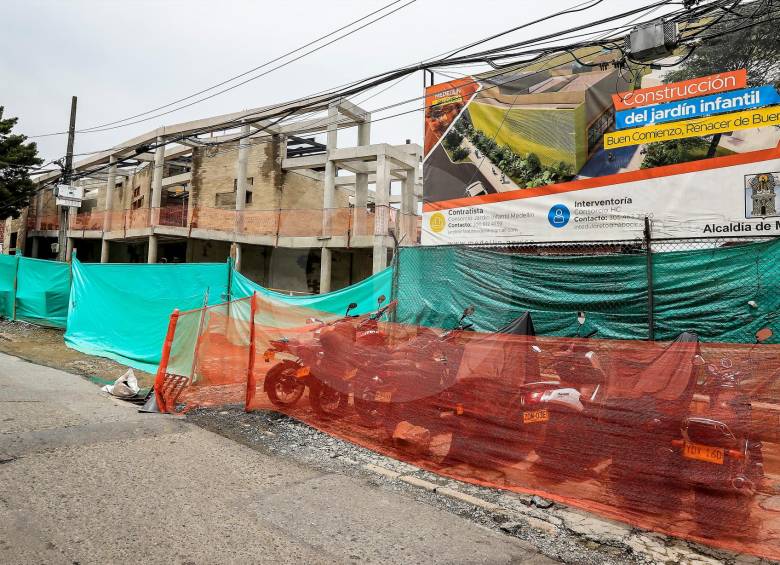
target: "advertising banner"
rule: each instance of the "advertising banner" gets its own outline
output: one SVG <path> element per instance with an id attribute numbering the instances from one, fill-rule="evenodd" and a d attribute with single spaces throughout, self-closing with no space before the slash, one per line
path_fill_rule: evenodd
<path id="1" fill-rule="evenodd" d="M 653 236 L 674 238 L 780 234 L 780 203 L 776 188 L 780 179 L 780 96 L 765 73 L 758 84 L 748 84 L 748 68 L 689 77 L 704 65 L 696 56 L 680 58 L 680 63 L 642 76 L 641 87 L 631 91 L 627 74 L 609 64 L 609 54 L 599 54 L 598 64 L 582 65 L 588 54 L 580 53 L 570 64 L 538 65 L 461 79 L 427 89 L 422 240 L 423 245 L 523 242 L 591 242 L 640 239 L 643 235 L 646 217 L 652 220 Z"/>
<path id="2" fill-rule="evenodd" d="M 723 113 L 740 111 L 780 103 L 780 96 L 774 87 L 770 85 L 760 87 L 707 96 L 693 100 L 686 100 L 670 103 L 638 108 L 616 113 L 616 129 L 631 128 Z"/>
<path id="3" fill-rule="evenodd" d="M 642 106 L 701 96 L 713 93 L 747 87 L 747 72 L 745 68 L 735 71 L 715 74 L 669 84 L 661 85 L 613 94 L 612 98 L 616 110 L 624 110 Z"/>

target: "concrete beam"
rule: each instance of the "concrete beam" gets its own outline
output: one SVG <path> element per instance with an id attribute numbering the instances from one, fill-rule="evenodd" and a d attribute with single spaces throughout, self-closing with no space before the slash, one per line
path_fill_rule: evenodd
<path id="1" fill-rule="evenodd" d="M 192 180 L 192 172 L 188 172 L 163 178 L 161 186 L 163 188 L 190 183 Z"/>

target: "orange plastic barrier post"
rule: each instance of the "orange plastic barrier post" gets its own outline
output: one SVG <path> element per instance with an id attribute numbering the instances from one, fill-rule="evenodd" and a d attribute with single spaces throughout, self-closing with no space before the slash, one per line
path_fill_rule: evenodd
<path id="1" fill-rule="evenodd" d="M 167 332 L 163 347 L 160 365 L 159 365 L 154 384 L 154 392 L 158 407 L 161 412 L 169 412 L 168 408 L 165 404 L 165 400 L 162 391 L 163 387 L 172 345 L 179 314 L 179 310 L 175 309 L 171 315 Z"/>
<path id="2" fill-rule="evenodd" d="M 256 335 L 255 322 L 255 317 L 257 305 L 256 292 L 253 292 L 250 304 L 249 353 L 247 371 L 247 383 L 245 407 L 246 412 L 251 411 L 251 407 L 253 402 L 256 384 L 254 373 L 255 355 L 255 339 Z"/>

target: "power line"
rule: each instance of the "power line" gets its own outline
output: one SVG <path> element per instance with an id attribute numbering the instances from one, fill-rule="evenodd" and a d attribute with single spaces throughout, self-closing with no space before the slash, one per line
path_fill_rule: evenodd
<path id="1" fill-rule="evenodd" d="M 269 65 L 337 33 L 397 3 L 402 0 L 396 0 L 382 8 L 353 22 L 283 55 L 239 75 L 187 97 L 146 112 L 120 120 L 80 130 L 76 133 L 90 133 L 101 132 L 120 128 L 157 118 L 180 110 L 210 99 L 258 79 L 295 62 L 382 20 L 416 2 L 418 0 L 410 0 L 401 6 L 390 11 L 354 29 L 300 55 L 276 66 L 266 71 L 229 87 L 176 108 L 134 121 L 128 121 L 146 115 L 157 110 L 166 108 L 214 89 Z M 33 138 L 60 135 L 64 132 L 55 132 L 53 133 L 27 136 Z"/>
<path id="2" fill-rule="evenodd" d="M 364 79 L 348 83 L 351 88 L 346 90 L 336 91 L 329 96 L 321 100 L 310 101 L 299 106 L 286 109 L 286 116 L 282 115 L 282 120 L 292 114 L 315 104 L 321 104 L 329 100 L 346 97 L 362 92 L 388 81 L 405 78 L 409 74 L 417 70 L 427 68 L 435 68 L 439 66 L 453 66 L 456 64 L 462 64 L 464 60 L 477 62 L 481 60 L 476 57 L 482 54 L 475 54 L 467 58 L 462 58 L 454 60 L 441 60 L 426 64 L 420 64 L 413 67 L 409 67 L 395 71 L 390 71 Z M 598 24 L 623 18 L 652 8 L 656 8 L 668 3 L 667 1 L 655 3 L 637 10 L 633 10 L 605 19 L 599 20 Z M 251 118 L 254 114 L 246 114 L 239 119 L 208 127 L 208 129 L 213 131 L 216 127 L 222 127 L 227 128 L 231 126 L 236 126 L 248 121 L 247 118 Z M 172 139 L 164 141 L 164 145 L 177 142 L 186 139 L 191 139 L 193 135 L 198 135 L 198 132 L 190 132 L 190 133 L 177 139 Z M 523 42 L 524 46 L 549 40 L 549 35 L 541 38 L 533 39 Z M 573 31 L 578 31 L 588 26 L 578 26 L 578 27 L 560 32 L 560 36 L 569 34 Z M 507 46 L 497 49 L 493 49 L 486 52 L 493 54 L 515 46 Z M 515 52 L 504 56 L 507 57 L 517 57 L 528 53 L 519 52 Z M 594 42 L 584 42 L 572 47 L 578 47 L 590 45 Z M 551 53 L 560 49 L 560 47 L 550 47 L 546 52 Z M 275 106 L 277 108 L 288 105 L 291 103 L 286 103 Z M 270 107 L 260 111 L 266 112 L 275 108 Z M 268 115 L 263 118 L 268 119 L 277 115 Z M 377 79 L 367 84 L 362 84 L 372 79 Z M 404 104 L 412 101 L 410 100 L 392 106 Z M 92 174 L 97 171 L 93 170 L 84 174 Z M 298 99 L 303 102 L 307 99 Z M 544 56 L 544 52 L 539 56 Z M 685 11 L 679 11 L 681 14 Z"/>

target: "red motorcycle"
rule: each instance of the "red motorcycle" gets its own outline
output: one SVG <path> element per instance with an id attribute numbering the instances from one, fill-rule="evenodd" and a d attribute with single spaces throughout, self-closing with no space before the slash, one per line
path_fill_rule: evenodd
<path id="1" fill-rule="evenodd" d="M 344 415 L 349 403 L 350 381 L 356 374 L 360 363 L 358 347 L 375 348 L 386 341 L 387 336 L 379 330 L 378 321 L 389 310 L 395 306 L 395 301 L 382 307 L 385 297 L 381 296 L 378 301 L 380 305 L 377 311 L 361 321 L 357 321 L 355 316 L 349 314 L 358 304 L 350 303 L 344 317 L 329 323 L 314 319 L 310 320 L 315 326 L 311 333 L 298 340 L 281 339 L 271 341 L 269 349 L 263 355 L 268 363 L 280 353 L 288 356 L 269 370 L 264 382 L 264 390 L 273 404 L 282 407 L 292 407 L 301 399 L 307 387 L 309 402 L 313 411 L 322 418 L 336 418 Z"/>
<path id="2" fill-rule="evenodd" d="M 734 370 L 732 360 L 724 356 L 719 365 L 707 364 L 701 390 L 710 399 L 704 415 L 688 416 L 683 420 L 680 432 L 682 437 L 671 441 L 681 469 L 683 481 L 692 487 L 694 496 L 692 513 L 703 534 L 713 536 L 725 530 L 743 529 L 748 526 L 752 497 L 764 476 L 763 468 L 762 445 L 751 433 L 751 404 L 749 395 L 741 389 L 741 372 Z M 771 329 L 763 328 L 756 333 L 756 344 L 766 341 L 773 335 Z M 700 362 L 703 366 L 706 362 L 700 358 Z"/>

